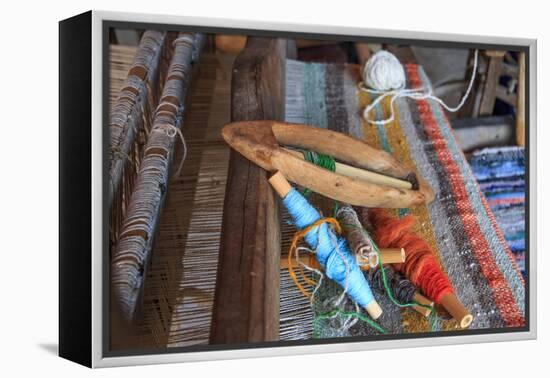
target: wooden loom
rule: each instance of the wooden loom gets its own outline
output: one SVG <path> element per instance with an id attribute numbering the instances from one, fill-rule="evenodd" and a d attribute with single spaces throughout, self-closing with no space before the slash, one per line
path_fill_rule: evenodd
<path id="1" fill-rule="evenodd" d="M 112 107 L 110 117 L 111 143 L 110 187 L 108 203 L 111 208 L 111 241 L 111 273 L 110 277 L 111 299 L 111 340 L 114 347 L 133 343 L 133 323 L 140 310 L 144 276 L 149 262 L 159 215 L 164 202 L 166 189 L 162 187 L 167 181 L 175 148 L 174 138 L 182 124 L 182 114 L 191 77 L 193 62 L 197 62 L 204 43 L 204 35 L 192 33 L 169 34 L 151 31 L 145 31 L 126 79 Z M 170 65 L 164 73 L 166 77 L 163 87 L 157 84 L 163 76 L 158 76 L 161 54 L 169 55 Z M 151 179 L 152 163 L 162 161 L 158 175 L 162 176 L 158 183 Z M 154 96 L 152 91 L 162 88 L 161 95 Z M 145 134 L 144 141 L 137 140 L 139 133 Z M 120 201 L 112 200 L 117 193 Z"/>
<path id="2" fill-rule="evenodd" d="M 123 318 L 130 320 L 133 337 L 130 342 L 120 342 L 125 335 L 112 339 L 113 345 L 123 347 L 182 346 L 207 343 L 241 343 L 278 340 L 280 336 L 279 324 L 280 304 L 279 278 L 281 273 L 281 252 L 290 238 L 289 229 L 284 225 L 278 203 L 267 181 L 267 173 L 235 151 L 230 152 L 219 137 L 219 127 L 229 121 L 226 115 L 204 122 L 210 116 L 196 100 L 207 97 L 211 104 L 229 97 L 229 92 L 205 95 L 200 86 L 207 80 L 219 82 L 208 76 L 210 71 L 208 65 L 213 53 L 207 51 L 200 63 L 194 66 L 197 80 L 188 84 L 192 100 L 180 118 L 183 122 L 189 151 L 181 177 L 170 181 L 162 196 L 166 203 L 161 215 L 158 207 L 155 224 L 149 236 L 141 271 L 143 278 L 133 310 Z M 233 64 L 231 86 L 231 104 L 222 104 L 231 110 L 231 121 L 268 120 L 284 120 L 285 63 L 287 55 L 293 56 L 293 44 L 280 39 L 249 38 L 246 47 Z M 172 55 L 171 42 L 176 36 L 168 34 L 171 43 L 164 42 L 161 55 L 166 66 Z M 221 162 L 215 169 L 206 164 L 208 151 L 217 151 L 221 151 L 214 157 Z M 266 130 L 272 126 L 270 122 L 255 125 Z M 209 176 L 220 182 L 213 190 Z M 178 162 L 179 154 L 175 150 L 171 155 Z M 406 178 L 410 172 L 403 172 L 399 177 Z M 426 190 L 424 201 L 432 195 Z M 225 203 L 221 214 L 221 200 Z M 226 59 L 218 54 L 215 59 Z M 229 166 L 225 165 L 229 153 Z M 219 66 L 213 70 L 219 74 Z M 207 213 L 209 218 L 200 218 Z"/>

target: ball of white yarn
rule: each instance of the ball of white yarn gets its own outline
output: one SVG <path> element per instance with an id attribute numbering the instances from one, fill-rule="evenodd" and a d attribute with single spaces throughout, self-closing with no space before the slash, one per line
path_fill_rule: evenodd
<path id="1" fill-rule="evenodd" d="M 394 55 L 387 51 L 381 50 L 369 58 L 369 59 L 365 65 L 363 73 L 363 78 L 367 86 L 373 89 L 381 91 L 387 91 L 404 88 L 406 83 L 405 74 L 403 67 L 399 61 Z"/>

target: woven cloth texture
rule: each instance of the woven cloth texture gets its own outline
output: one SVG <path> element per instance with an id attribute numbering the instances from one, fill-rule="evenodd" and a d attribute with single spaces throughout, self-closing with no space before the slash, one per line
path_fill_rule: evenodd
<path id="1" fill-rule="evenodd" d="M 362 119 L 361 112 L 376 96 L 358 90 L 358 84 L 361 80 L 359 65 L 307 63 L 287 59 L 286 78 L 286 121 L 307 124 L 346 133 L 392 154 L 410 169 L 414 168 L 430 184 L 436 195 L 432 203 L 414 208 L 391 210 L 397 216 L 411 214 L 414 218 L 413 230 L 430 244 L 442 268 L 447 274 L 458 297 L 475 317 L 469 329 L 480 329 L 525 326 L 525 284 L 519 268 L 466 159 L 459 147 L 443 109 L 433 100 L 398 99 L 395 103 L 396 120 L 388 125 L 373 126 Z M 311 325 L 320 308 L 327 309 L 331 298 L 338 295 L 338 289 L 326 279 L 312 308 L 307 298 L 301 296 L 288 277 L 288 273 L 284 268 L 281 272 L 281 339 L 362 335 L 373 334 L 372 329 L 359 322 L 347 329 L 342 328 L 343 319 L 336 319 Z M 440 318 L 431 323 L 411 309 L 399 309 L 380 293 L 374 294 L 385 312 L 378 322 L 388 333 L 408 333 L 458 329 L 454 320 Z M 429 80 L 419 65 L 406 65 L 407 88 L 431 87 Z M 375 109 L 376 118 L 383 119 L 389 115 L 389 97 Z M 287 252 L 288 239 L 294 230 L 285 220 L 283 224 L 283 254 Z M 345 302 L 346 310 L 352 310 L 353 306 Z"/>
<path id="2" fill-rule="evenodd" d="M 524 147 L 498 147 L 482 149 L 474 152 L 470 158 L 470 164 L 475 175 L 499 226 L 500 227 L 522 273 L 525 277 L 525 162 Z"/>

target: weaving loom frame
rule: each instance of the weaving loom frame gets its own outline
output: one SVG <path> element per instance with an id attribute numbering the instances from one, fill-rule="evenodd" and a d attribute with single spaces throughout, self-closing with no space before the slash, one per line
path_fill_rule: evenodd
<path id="1" fill-rule="evenodd" d="M 486 342 L 536 339 L 536 247 L 537 243 L 536 160 L 536 40 L 527 39 L 384 30 L 315 25 L 277 24 L 258 22 L 172 16 L 92 11 L 92 165 L 91 169 L 92 185 L 92 289 L 91 293 L 92 313 L 92 366 L 101 367 L 225 359 L 349 351 Z M 102 126 L 106 121 L 106 102 L 105 89 L 108 78 L 106 67 L 106 31 L 108 27 L 129 24 L 178 30 L 190 26 L 198 31 L 253 32 L 258 35 L 299 36 L 313 37 L 321 35 L 329 35 L 331 39 L 354 40 L 363 38 L 372 41 L 391 39 L 398 42 L 421 42 L 428 46 L 438 45 L 442 42 L 452 43 L 457 46 L 478 45 L 488 48 L 510 46 L 527 51 L 527 92 L 526 101 L 528 108 L 526 115 L 528 148 L 526 154 L 528 168 L 526 173 L 527 193 L 526 207 L 530 217 L 525 217 L 528 232 L 526 266 L 528 277 L 526 284 L 526 330 L 483 330 L 457 334 L 447 333 L 443 336 L 437 335 L 404 335 L 383 339 L 378 339 L 373 342 L 344 339 L 326 340 L 317 343 L 308 341 L 268 343 L 224 346 L 220 345 L 188 349 L 184 352 L 179 348 L 113 354 L 109 351 L 105 342 L 108 329 L 107 303 L 108 293 L 105 252 L 108 248 L 106 227 L 108 227 L 108 210 L 105 206 L 106 191 L 106 147 L 109 142 Z M 399 37 L 406 32 L 407 38 Z"/>

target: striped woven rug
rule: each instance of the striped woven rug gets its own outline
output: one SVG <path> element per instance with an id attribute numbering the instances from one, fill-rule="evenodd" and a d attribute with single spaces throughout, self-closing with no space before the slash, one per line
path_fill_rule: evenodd
<path id="1" fill-rule="evenodd" d="M 487 148 L 473 153 L 470 159 L 470 164 L 482 190 L 511 250 L 514 255 L 523 275 L 525 275 L 525 168 L 524 147 L 498 147 L 496 148 Z"/>
<path id="2" fill-rule="evenodd" d="M 435 252 L 443 270 L 447 273 L 458 297 L 475 317 L 470 329 L 517 327 L 524 325 L 525 297 L 524 281 L 514 258 L 464 155 L 457 144 L 449 123 L 441 107 L 432 100 L 399 99 L 395 102 L 396 114 L 395 121 L 384 126 L 374 126 L 365 122 L 361 116 L 362 110 L 374 99 L 373 95 L 357 90 L 360 80 L 359 67 L 354 65 L 307 63 L 289 60 L 287 64 L 286 81 L 286 121 L 308 124 L 349 134 L 392 154 L 407 166 L 417 168 L 419 173 L 428 181 L 436 195 L 435 200 L 427 206 L 395 210 L 396 215 L 412 214 L 415 220 L 414 231 L 425 239 Z M 287 270 L 281 270 L 281 339 L 312 337 L 311 321 L 314 317 L 308 299 L 301 297 L 288 278 Z M 456 321 L 438 319 L 433 325 L 414 311 L 393 306 L 384 296 L 374 293 L 385 312 L 379 323 L 390 333 L 426 332 L 436 330 L 457 330 Z M 406 64 L 407 88 L 430 87 L 429 80 L 420 66 Z M 325 329 L 321 337 L 369 334 L 367 327 L 357 324 L 343 334 Z M 389 97 L 375 109 L 376 118 L 382 119 L 389 115 Z"/>

